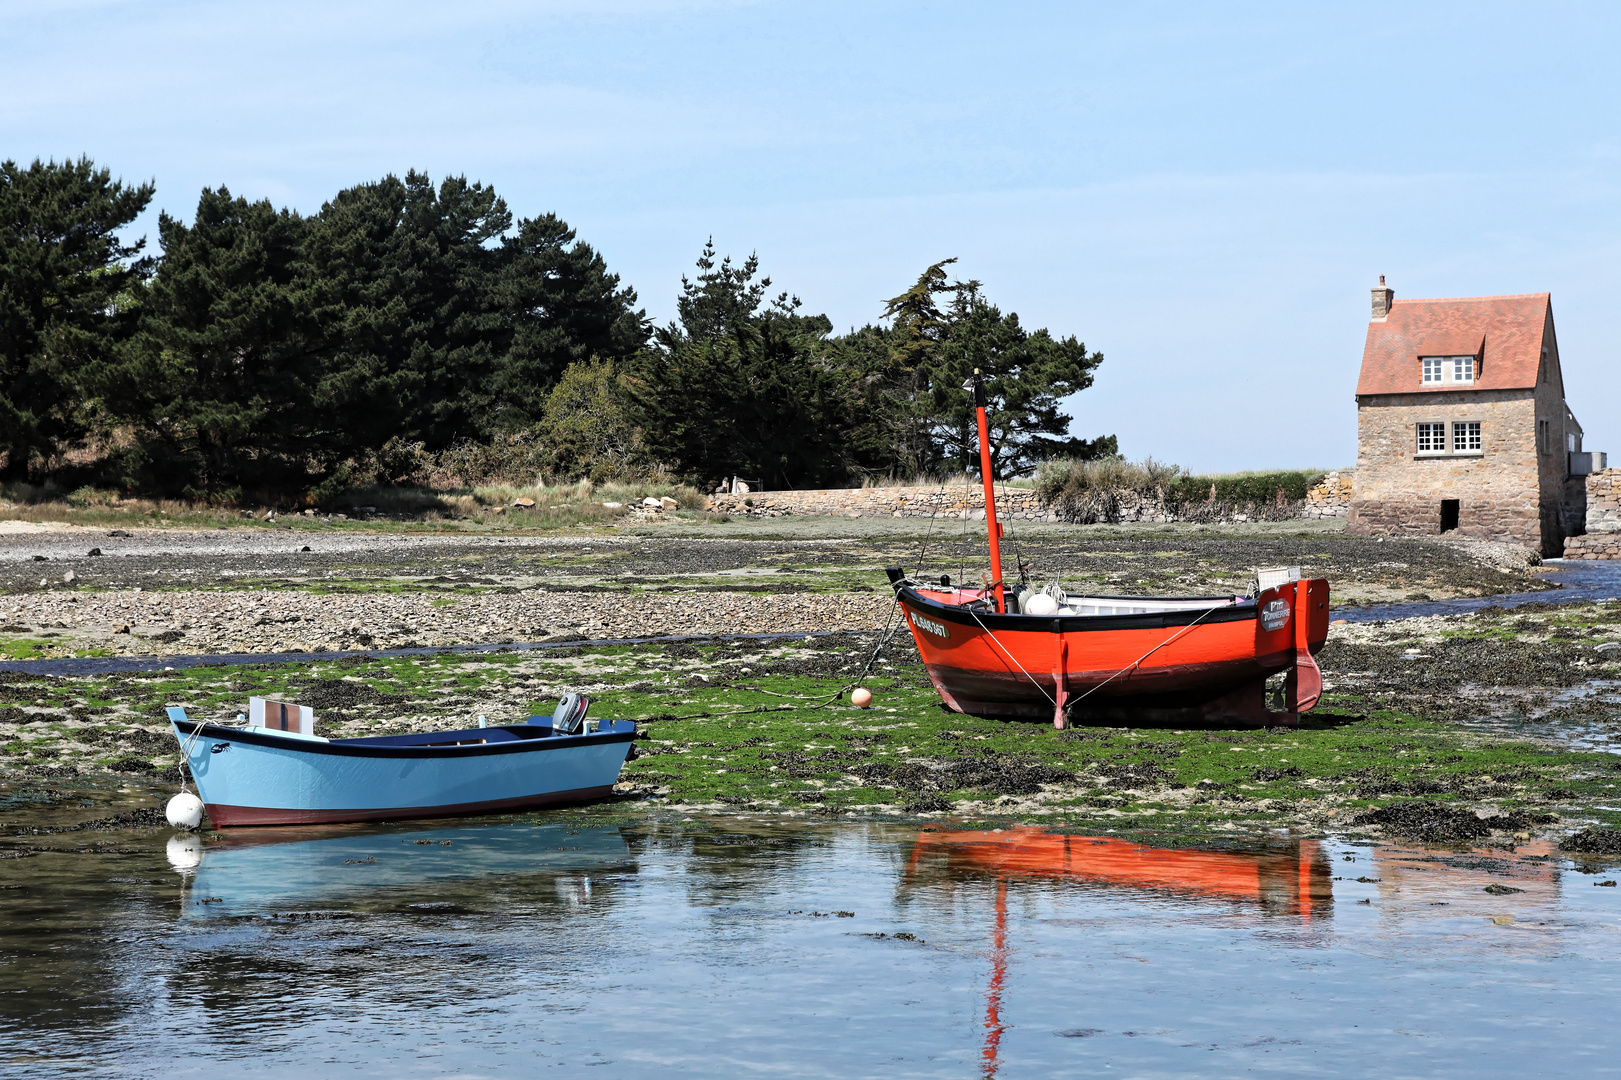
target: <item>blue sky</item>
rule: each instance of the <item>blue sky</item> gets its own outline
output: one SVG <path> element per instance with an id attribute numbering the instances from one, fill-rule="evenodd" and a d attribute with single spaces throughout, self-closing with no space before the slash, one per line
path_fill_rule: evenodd
<path id="1" fill-rule="evenodd" d="M 552 210 L 571 222 L 662 320 L 706 236 L 737 256 L 756 251 L 773 280 L 843 327 L 869 322 L 930 263 L 951 255 L 1002 307 L 1105 353 L 1095 386 L 1073 401 L 1076 434 L 1118 433 L 1122 450 L 1208 470 L 1350 464 L 1355 456 L 1354 386 L 1372 286 L 1382 272 L 1400 297 L 1552 292 L 1570 401 L 1594 448 L 1621 452 L 1621 384 L 1610 367 L 1621 323 L 1621 83 L 1613 75 L 1621 8 L 1597 4 L 1058 4 L 369 2 L 69 0 L 0 6 L 0 157 L 90 156 L 129 180 L 156 179 L 158 207 L 188 218 L 204 185 L 312 211 L 341 187 L 412 168 L 490 182 L 520 216 Z"/>

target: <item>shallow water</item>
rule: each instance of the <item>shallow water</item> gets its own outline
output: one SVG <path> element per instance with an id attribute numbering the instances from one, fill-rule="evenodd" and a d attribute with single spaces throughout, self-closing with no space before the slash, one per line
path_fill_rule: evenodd
<path id="1" fill-rule="evenodd" d="M 1546 560 L 1543 565 L 1551 568 L 1542 578 L 1559 587 L 1553 590 L 1437 601 L 1409 602 L 1371 605 L 1365 607 L 1333 609 L 1333 617 L 1351 622 L 1365 622 L 1474 612 L 1489 606 L 1510 608 L 1529 603 L 1563 603 L 1621 598 L 1621 563 L 1608 561 L 1566 560 Z"/>
<path id="2" fill-rule="evenodd" d="M 8 1076 L 535 1076 L 929 1076 L 1597 1076 L 1621 1072 L 1611 1014 L 1620 982 L 1621 892 L 1540 848 L 1465 854 L 1277 838 L 1241 849 L 1190 851 L 1028 830 L 955 834 L 893 824 L 792 823 L 670 815 L 616 819 L 576 811 L 459 823 L 248 831 L 205 843 L 161 831 L 16 837 L 6 843 L 56 850 L 0 861 L 0 1069 Z"/>

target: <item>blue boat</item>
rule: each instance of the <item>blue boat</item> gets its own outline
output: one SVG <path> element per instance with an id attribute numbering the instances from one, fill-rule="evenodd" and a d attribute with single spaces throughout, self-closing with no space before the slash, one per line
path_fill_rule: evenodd
<path id="1" fill-rule="evenodd" d="M 523 809 L 591 800 L 610 794 L 637 732 L 633 721 L 583 720 L 583 705 L 572 716 L 530 717 L 527 723 L 416 734 L 329 740 L 299 730 L 257 726 L 241 728 L 189 720 L 183 709 L 171 707 L 167 712 L 213 827 L 351 822 L 439 817 Z"/>

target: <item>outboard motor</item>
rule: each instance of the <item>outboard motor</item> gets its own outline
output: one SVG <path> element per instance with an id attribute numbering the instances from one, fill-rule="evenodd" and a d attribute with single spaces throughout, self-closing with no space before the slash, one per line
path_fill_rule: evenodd
<path id="1" fill-rule="evenodd" d="M 582 730 L 587 711 L 590 704 L 590 699 L 580 694 L 571 692 L 561 698 L 552 716 L 552 727 L 554 734 L 576 734 Z"/>

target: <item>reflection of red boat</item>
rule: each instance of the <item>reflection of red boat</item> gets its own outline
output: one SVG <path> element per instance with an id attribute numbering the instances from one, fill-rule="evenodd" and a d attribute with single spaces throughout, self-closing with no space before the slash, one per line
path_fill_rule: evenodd
<path id="1" fill-rule="evenodd" d="M 1067 836 L 1019 826 L 1005 831 L 931 831 L 920 834 L 914 845 L 906 879 L 909 884 L 921 884 L 940 871 L 952 882 L 966 875 L 990 876 L 996 880 L 995 916 L 989 953 L 990 971 L 986 993 L 981 1075 L 994 1078 L 999 1070 L 1000 1041 L 1006 1029 L 1001 1015 L 1009 965 L 1007 892 L 1009 881 L 1043 879 L 1126 887 L 1184 896 L 1258 903 L 1267 914 L 1296 915 L 1306 921 L 1329 914 L 1332 903 L 1331 867 L 1315 841 L 1304 840 L 1258 852 L 1229 852 L 1151 848 L 1114 837 Z"/>
<path id="2" fill-rule="evenodd" d="M 913 848 L 909 876 L 915 879 L 934 867 L 956 874 L 977 873 L 1004 879 L 1053 879 L 1142 889 L 1179 895 L 1259 903 L 1268 912 L 1314 917 L 1326 913 L 1332 902 L 1331 869 L 1316 842 L 1307 839 L 1260 851 L 1222 851 L 1154 848 L 1114 837 L 1072 836 L 1019 826 L 1005 831 L 933 831 L 921 833 Z"/>
<path id="3" fill-rule="evenodd" d="M 1193 716 L 1263 725 L 1292 725 L 1319 700 L 1323 681 L 1313 656 L 1327 637 L 1329 589 L 1326 579 L 1291 580 L 1260 591 L 1257 596 L 1208 598 L 1070 597 L 1003 585 L 983 391 L 976 373 L 973 383 L 979 425 L 982 473 L 993 580 L 977 589 L 913 582 L 898 568 L 887 571 L 931 679 L 948 708 L 979 716 L 1050 717 L 1062 728 L 1069 713 L 1103 716 L 1125 712 L 1125 718 L 1175 720 Z M 1266 679 L 1285 672 L 1285 712 L 1270 712 L 1265 701 Z"/>

